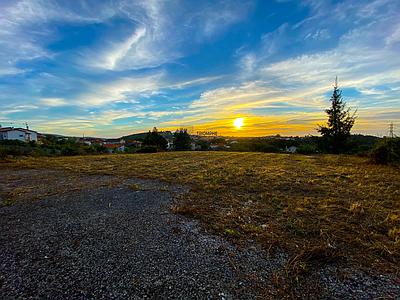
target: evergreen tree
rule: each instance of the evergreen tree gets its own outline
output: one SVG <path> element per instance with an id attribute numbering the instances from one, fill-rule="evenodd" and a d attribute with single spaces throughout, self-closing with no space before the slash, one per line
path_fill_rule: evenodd
<path id="1" fill-rule="evenodd" d="M 158 133 L 158 131 L 156 127 L 154 127 L 153 130 L 148 132 L 145 137 L 143 141 L 143 145 L 148 146 L 152 146 L 156 147 L 161 150 L 165 150 L 167 148 L 168 142 L 162 135 Z"/>
<path id="2" fill-rule="evenodd" d="M 190 150 L 191 148 L 191 138 L 189 134 L 187 133 L 187 129 L 179 129 L 181 130 L 177 130 L 174 134 L 174 146 L 175 150 L 180 151 Z"/>
<path id="3" fill-rule="evenodd" d="M 350 108 L 346 109 L 346 104 L 342 98 L 342 93 L 337 84 L 337 79 L 336 77 L 333 93 L 330 100 L 331 102 L 331 106 L 329 109 L 325 110 L 328 116 L 328 121 L 326 126 L 319 126 L 318 132 L 320 132 L 324 139 L 325 148 L 330 152 L 336 153 L 340 153 L 345 151 L 347 147 L 347 141 L 350 136 L 352 127 L 353 127 L 356 117 L 356 111 L 353 113 L 350 112 Z"/>

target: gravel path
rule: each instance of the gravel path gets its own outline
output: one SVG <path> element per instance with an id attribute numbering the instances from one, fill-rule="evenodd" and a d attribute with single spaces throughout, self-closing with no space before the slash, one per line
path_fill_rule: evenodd
<path id="1" fill-rule="evenodd" d="M 169 213 L 168 209 L 173 193 L 182 192 L 180 188 L 166 187 L 155 181 L 128 180 L 113 188 L 99 187 L 65 193 L 34 201 L 25 201 L 0 209 L 1 236 L 0 241 L 0 292 L 3 299 L 23 298 L 52 299 L 165 298 L 196 299 L 253 298 L 264 293 L 265 282 L 270 280 L 272 272 L 283 261 L 261 259 L 256 250 L 239 251 L 219 238 L 208 236 L 201 232 L 195 222 Z M 106 178 L 97 178 L 101 182 Z"/>
<path id="2" fill-rule="evenodd" d="M 114 177 L 81 176 L 63 181 L 58 177 L 67 176 L 56 172 L 34 171 L 9 171 L 19 178 L 29 178 L 33 181 L 50 176 L 56 182 L 48 189 L 61 191 L 42 195 L 39 200 L 29 201 L 29 195 L 22 193 L 24 199 L 10 206 L 0 207 L 0 294 L 2 299 L 160 299 L 231 299 L 278 298 L 273 283 L 273 273 L 281 269 L 287 258 L 283 254 L 267 259 L 265 254 L 254 248 L 240 250 L 223 239 L 204 233 L 194 221 L 170 213 L 168 209 L 175 193 L 186 192 L 182 187 L 167 186 L 155 181 L 133 180 L 120 180 L 116 185 Z M 371 280 L 363 275 L 356 287 L 336 281 L 334 272 L 330 275 L 317 276 L 325 287 L 322 294 L 324 298 L 374 298 L 378 296 L 396 297 L 400 291 L 393 282 L 386 278 Z M 81 189 L 62 191 L 62 186 L 73 186 L 72 182 L 80 182 Z M 3 181 L 0 188 L 13 187 L 13 177 L 7 182 Z M 366 279 L 370 280 L 367 285 L 361 283 Z M 7 172 L 0 172 L 3 179 Z"/>

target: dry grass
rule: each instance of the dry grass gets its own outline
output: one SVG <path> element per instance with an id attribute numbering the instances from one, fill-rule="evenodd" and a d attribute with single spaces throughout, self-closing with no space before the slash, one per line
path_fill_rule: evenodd
<path id="1" fill-rule="evenodd" d="M 9 172 L 9 170 L 1 168 L 2 164 L 0 162 L 0 206 L 7 206 L 12 205 L 17 202 L 30 201 L 39 201 L 50 196 L 58 196 L 72 192 L 79 192 L 95 188 L 104 187 L 113 187 L 120 182 L 120 178 L 107 176 L 86 176 L 83 174 L 58 171 L 51 171 L 47 170 L 39 173 L 35 170 L 18 170 L 15 172 Z"/>
<path id="2" fill-rule="evenodd" d="M 305 272 L 314 266 L 336 258 L 344 259 L 346 263 L 391 272 L 399 272 L 400 246 L 400 169 L 393 167 L 371 165 L 363 158 L 343 156 L 311 156 L 251 153 L 193 152 L 167 153 L 47 158 L 26 158 L 0 163 L 1 168 L 48 168 L 87 174 L 111 175 L 157 179 L 191 185 L 191 193 L 181 198 L 172 209 L 177 212 L 198 218 L 207 229 L 224 235 L 238 242 L 251 239 L 269 251 L 282 247 L 292 255 L 287 267 L 287 274 L 297 274 Z"/>

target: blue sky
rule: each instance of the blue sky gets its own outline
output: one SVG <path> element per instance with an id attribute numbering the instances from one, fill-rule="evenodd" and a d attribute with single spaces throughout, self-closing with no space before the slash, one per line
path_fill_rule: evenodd
<path id="1" fill-rule="evenodd" d="M 385 135 L 390 121 L 400 125 L 400 1 L 388 0 L 363 1 L 359 0 L 336 1 L 320 0 L 297 1 L 293 0 L 259 1 L 180 1 L 134 0 L 90 1 L 0 0 L 0 124 L 20 126 L 27 121 L 37 131 L 81 136 L 85 135 L 114 137 L 151 128 L 171 129 L 186 127 L 196 130 L 216 130 L 225 135 L 256 136 L 273 134 L 292 135 L 316 134 L 315 128 L 324 122 L 325 116 L 323 111 L 328 105 L 334 77 L 339 75 L 339 84 L 349 105 L 359 110 L 354 132 Z M 244 125 L 240 130 L 233 127 L 233 120 L 239 117 L 244 118 Z"/>

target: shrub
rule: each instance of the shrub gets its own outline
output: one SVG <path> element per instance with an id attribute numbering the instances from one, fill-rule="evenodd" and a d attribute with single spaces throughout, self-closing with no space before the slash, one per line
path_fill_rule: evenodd
<path id="1" fill-rule="evenodd" d="M 2 144 L 1 146 L 0 144 L 1 152 L 1 156 L 4 157 L 8 156 L 9 155 L 16 156 L 31 155 L 35 152 L 34 149 L 27 144 L 22 144 L 25 146 L 21 146 L 17 144 Z"/>
<path id="2" fill-rule="evenodd" d="M 7 153 L 4 148 L 0 147 L 0 159 L 5 159 L 7 157 Z"/>
<path id="3" fill-rule="evenodd" d="M 261 149 L 262 152 L 271 153 L 278 153 L 283 151 L 278 147 L 275 145 L 266 143 L 266 144 L 263 145 Z"/>
<path id="4" fill-rule="evenodd" d="M 371 152 L 371 159 L 373 163 L 380 164 L 389 164 L 394 163 L 400 161 L 400 138 L 384 138 L 377 142 L 375 146 Z"/>
<path id="5" fill-rule="evenodd" d="M 166 150 L 168 145 L 168 142 L 158 131 L 154 126 L 153 131 L 149 131 L 146 135 L 143 141 L 143 145 L 153 147 L 155 147 L 161 150 Z M 156 152 L 158 151 L 153 151 Z"/>
<path id="6" fill-rule="evenodd" d="M 314 154 L 318 152 L 317 146 L 313 144 L 302 144 L 304 145 L 300 145 L 297 149 L 297 153 L 308 155 L 306 154 Z"/>
<path id="7" fill-rule="evenodd" d="M 183 151 L 192 149 L 191 148 L 191 138 L 187 131 L 187 129 L 179 129 L 181 130 L 177 130 L 174 134 L 174 149 L 178 151 Z"/>
<path id="8" fill-rule="evenodd" d="M 61 149 L 61 154 L 65 156 L 69 156 L 78 155 L 79 153 L 77 148 L 70 145 L 67 145 Z"/>
<path id="9" fill-rule="evenodd" d="M 136 151 L 138 152 L 136 153 L 154 153 L 158 152 L 158 148 L 155 146 L 144 146 Z"/>

